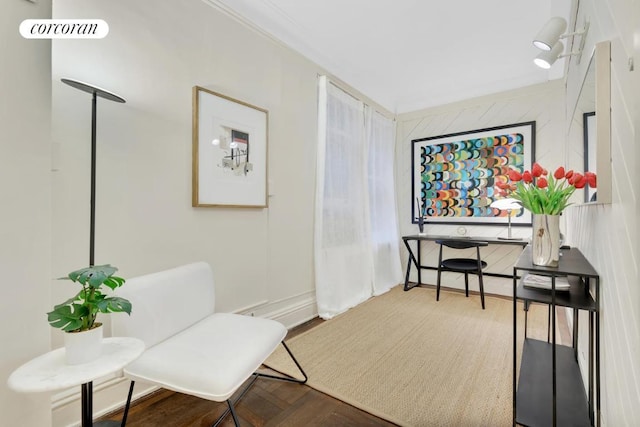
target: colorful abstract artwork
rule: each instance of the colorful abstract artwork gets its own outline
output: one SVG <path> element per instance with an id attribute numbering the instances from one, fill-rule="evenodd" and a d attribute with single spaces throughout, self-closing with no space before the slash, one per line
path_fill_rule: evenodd
<path id="1" fill-rule="evenodd" d="M 499 198 L 496 183 L 501 181 L 507 182 L 507 171 L 511 168 L 522 172 L 531 167 L 533 156 L 535 122 L 522 123 L 434 137 L 412 140 L 412 179 L 413 223 L 417 222 L 420 215 L 428 222 L 467 223 L 487 223 L 502 222 L 509 213 L 490 207 L 491 203 Z M 530 223 L 530 215 L 524 209 L 511 214 L 513 223 Z"/>

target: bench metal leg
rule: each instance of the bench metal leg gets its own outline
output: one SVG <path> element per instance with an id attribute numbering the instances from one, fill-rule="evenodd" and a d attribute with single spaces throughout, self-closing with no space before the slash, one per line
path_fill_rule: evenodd
<path id="1" fill-rule="evenodd" d="M 136 382 L 132 380 L 130 384 L 129 393 L 128 391 L 128 396 L 125 407 L 121 424 L 121 427 L 125 427 L 127 419 L 131 401 L 135 383 Z"/>
<path id="2" fill-rule="evenodd" d="M 227 399 L 228 406 L 230 411 L 236 427 L 240 427 L 239 421 L 236 414 L 233 404 L 230 399 L 228 401 Z"/>
<path id="3" fill-rule="evenodd" d="M 234 402 L 229 399 L 227 401 L 229 407 L 218 419 L 213 425 L 212 427 L 217 427 L 226 416 L 231 412 L 235 425 L 240 426 L 235 413 L 234 406 L 246 393 L 259 377 L 263 377 L 302 384 L 306 383 L 309 378 L 293 354 L 284 341 L 281 342 L 281 343 L 293 361 L 304 378 L 305 379 L 299 379 L 289 375 L 284 374 L 278 375 L 274 375 L 255 372 L 251 381 L 250 381 L 240 393 Z"/>
<path id="4" fill-rule="evenodd" d="M 303 380 L 284 374 L 278 376 L 269 374 L 261 373 L 256 373 L 257 376 L 275 379 L 303 384 L 307 382 L 308 378 L 306 374 L 301 366 L 293 354 L 284 341 L 281 342 L 281 343 L 293 361 L 304 378 Z"/>

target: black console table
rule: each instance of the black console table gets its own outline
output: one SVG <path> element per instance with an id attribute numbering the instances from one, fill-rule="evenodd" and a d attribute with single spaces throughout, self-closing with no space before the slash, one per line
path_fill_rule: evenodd
<path id="1" fill-rule="evenodd" d="M 579 250 L 574 248 L 562 250 L 558 268 L 544 267 L 533 265 L 530 245 L 523 252 L 514 266 L 513 275 L 513 425 L 536 426 L 600 426 L 600 392 L 599 275 Z M 517 379 L 517 333 L 516 306 L 519 299 L 526 303 L 535 302 L 551 305 L 551 342 L 528 338 L 526 334 L 526 322 L 519 376 Z M 588 311 L 589 327 L 588 394 L 586 394 L 578 362 L 578 310 Z M 571 346 L 556 344 L 556 306 L 573 308 L 573 341 Z M 519 275 L 524 277 L 528 273 L 550 276 L 551 290 L 525 287 Z M 567 276 L 569 290 L 556 290 L 556 278 Z"/>
<path id="2" fill-rule="evenodd" d="M 486 237 L 449 236 L 445 235 L 440 235 L 421 234 L 417 235 L 408 235 L 402 237 L 404 244 L 408 251 L 409 256 L 408 258 L 404 286 L 406 292 L 414 287 L 422 285 L 421 274 L 422 269 L 426 269 L 437 270 L 437 266 L 423 265 L 421 254 L 421 241 L 450 240 L 458 240 L 467 241 L 469 240 L 486 242 L 490 244 L 509 245 L 514 245 L 523 247 L 527 245 L 529 241 L 528 239 L 516 240 L 509 240 L 496 238 Z M 418 276 L 418 282 L 409 287 L 409 277 L 412 264 L 416 267 Z M 509 278 L 513 276 L 498 273 L 484 272 L 484 270 L 482 275 Z M 416 252 L 413 251 L 410 244 L 411 241 L 416 242 Z"/>

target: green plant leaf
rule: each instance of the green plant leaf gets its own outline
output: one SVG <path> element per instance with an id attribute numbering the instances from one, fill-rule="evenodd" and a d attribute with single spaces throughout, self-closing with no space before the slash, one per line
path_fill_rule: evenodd
<path id="1" fill-rule="evenodd" d="M 92 266 L 71 272 L 68 276 L 69 279 L 75 282 L 81 283 L 83 285 L 88 285 L 92 287 L 97 288 L 101 285 L 118 270 L 117 268 L 107 264 L 106 265 L 96 266 Z"/>
<path id="2" fill-rule="evenodd" d="M 67 332 L 79 329 L 83 326 L 83 317 L 84 317 L 90 314 L 88 308 L 80 304 L 73 304 L 69 305 L 57 305 L 52 312 L 47 313 L 49 323 L 54 327 L 59 328 L 66 332 Z"/>
<path id="3" fill-rule="evenodd" d="M 131 303 L 127 300 L 123 298 L 119 297 L 107 297 L 100 301 L 97 306 L 100 312 L 104 313 L 119 312 L 131 313 Z"/>
<path id="4" fill-rule="evenodd" d="M 121 286 L 125 283 L 125 279 L 115 276 L 111 276 L 104 281 L 104 284 L 113 290 Z"/>
<path id="5" fill-rule="evenodd" d="M 54 305 L 54 310 L 55 310 L 61 307 L 68 306 L 77 301 L 81 301 L 80 294 L 82 291 L 75 296 L 74 297 L 70 298 L 62 303 L 55 306 Z"/>

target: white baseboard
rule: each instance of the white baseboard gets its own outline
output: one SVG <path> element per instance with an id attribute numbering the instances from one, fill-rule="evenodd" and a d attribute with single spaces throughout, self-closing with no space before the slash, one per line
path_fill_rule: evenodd
<path id="1" fill-rule="evenodd" d="M 263 310 L 259 310 L 255 315 L 279 321 L 288 329 L 290 329 L 318 316 L 317 306 L 314 292 L 311 292 L 292 298 L 287 299 L 274 304 L 266 305 Z"/>
<path id="2" fill-rule="evenodd" d="M 304 294 L 278 301 L 268 303 L 248 309 L 241 310 L 239 313 L 278 320 L 289 329 L 312 319 L 317 316 L 317 309 L 315 297 L 315 293 L 309 292 Z M 120 375 L 113 375 L 94 381 L 93 392 L 93 399 L 94 419 L 119 409 L 125 405 L 130 382 Z M 52 427 L 75 427 L 80 425 L 81 401 L 80 386 L 52 395 Z M 134 391 L 133 400 L 140 398 L 158 389 L 157 387 L 137 382 Z"/>

